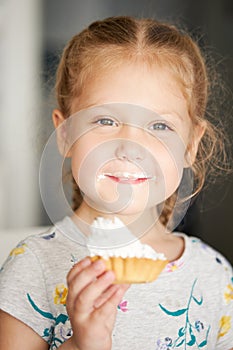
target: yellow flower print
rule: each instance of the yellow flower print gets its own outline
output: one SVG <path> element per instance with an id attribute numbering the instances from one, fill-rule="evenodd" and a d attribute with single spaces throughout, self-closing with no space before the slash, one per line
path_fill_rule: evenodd
<path id="1" fill-rule="evenodd" d="M 231 328 L 231 316 L 222 316 L 222 317 L 219 322 L 220 329 L 219 330 L 218 339 L 228 333 L 228 332 Z"/>
<path id="2" fill-rule="evenodd" d="M 167 266 L 165 268 L 167 272 L 173 272 L 180 268 L 183 264 L 183 260 L 178 260 L 167 264 Z"/>
<path id="3" fill-rule="evenodd" d="M 10 255 L 11 257 L 22 254 L 25 252 L 25 248 L 28 246 L 24 243 L 24 244 L 19 245 L 10 252 Z"/>
<path id="4" fill-rule="evenodd" d="M 176 265 L 174 265 L 171 267 L 171 271 L 174 271 L 178 269 L 178 266 Z"/>
<path id="5" fill-rule="evenodd" d="M 230 283 L 227 287 L 227 289 L 225 293 L 224 292 L 224 297 L 226 301 L 227 304 L 231 302 L 229 301 L 233 301 L 233 285 L 231 284 Z"/>
<path id="6" fill-rule="evenodd" d="M 65 305 L 66 304 L 66 300 L 68 292 L 68 291 L 67 287 L 63 284 L 60 284 L 56 286 L 54 294 L 54 304 L 61 304 Z"/>

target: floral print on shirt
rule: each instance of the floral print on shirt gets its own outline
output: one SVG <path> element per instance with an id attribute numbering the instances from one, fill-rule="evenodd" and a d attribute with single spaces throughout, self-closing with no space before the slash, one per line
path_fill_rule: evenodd
<path id="1" fill-rule="evenodd" d="M 219 322 L 219 330 L 218 339 L 224 336 L 228 333 L 231 328 L 231 316 L 222 316 Z"/>
<path id="2" fill-rule="evenodd" d="M 50 350 L 56 349 L 63 343 L 72 336 L 72 331 L 70 323 L 68 316 L 64 309 L 64 313 L 60 313 L 56 316 L 49 312 L 42 310 L 34 301 L 28 293 L 27 296 L 28 300 L 34 311 L 40 314 L 43 318 L 48 319 L 54 322 L 50 328 L 45 328 L 42 336 L 50 345 Z M 65 309 L 67 293 L 68 292 L 67 287 L 63 284 L 59 284 L 55 286 L 53 298 L 54 296 L 54 305 L 63 305 Z"/>
<path id="3" fill-rule="evenodd" d="M 25 242 L 21 242 L 13 249 L 12 249 L 9 255 L 4 263 L 0 269 L 0 272 L 4 270 L 5 266 L 13 259 L 17 256 L 20 255 L 24 254 L 25 253 L 27 248 L 27 244 Z"/>
<path id="4" fill-rule="evenodd" d="M 15 248 L 11 250 L 10 255 L 12 257 L 22 254 L 24 254 L 27 246 L 25 243 L 22 243 L 18 244 Z"/>
<path id="5" fill-rule="evenodd" d="M 233 283 L 229 283 L 226 288 L 225 292 L 224 293 L 224 298 L 226 303 L 229 304 L 231 302 L 233 302 Z"/>
<path id="6" fill-rule="evenodd" d="M 118 310 L 121 310 L 123 312 L 127 312 L 128 310 L 128 304 L 127 306 L 128 302 L 126 300 L 122 300 L 124 301 L 121 301 L 119 305 L 117 306 Z"/>
<path id="7" fill-rule="evenodd" d="M 163 339 L 158 339 L 156 345 L 157 345 L 156 350 L 167 350 L 177 348 L 187 349 L 197 345 L 199 350 L 207 346 L 208 342 L 208 337 L 210 329 L 210 325 L 205 325 L 202 320 L 196 320 L 195 322 L 191 322 L 189 315 L 190 308 L 192 304 L 195 304 L 198 308 L 202 306 L 203 302 L 203 296 L 196 297 L 194 291 L 197 283 L 197 279 L 195 279 L 192 286 L 190 294 L 185 306 L 180 309 L 171 311 L 169 310 L 161 304 L 159 304 L 160 309 L 167 315 L 170 317 L 179 317 L 183 315 L 185 316 L 183 326 L 180 327 L 177 333 L 177 337 L 174 339 L 168 336 Z"/>
<path id="8" fill-rule="evenodd" d="M 169 262 L 166 266 L 164 271 L 169 272 L 173 272 L 180 268 L 181 268 L 184 263 L 183 259 L 179 259 L 173 262 Z"/>
<path id="9" fill-rule="evenodd" d="M 63 284 L 59 284 L 55 287 L 54 296 L 54 304 L 58 305 L 59 304 L 66 305 L 66 300 L 68 292 L 68 291 L 67 287 Z"/>
<path id="10" fill-rule="evenodd" d="M 218 339 L 225 336 L 231 329 L 232 327 L 232 317 L 228 315 L 224 315 L 220 318 L 219 323 L 219 328 Z M 224 294 L 224 300 L 226 304 L 227 305 L 228 305 L 233 302 L 233 278 L 232 276 L 231 281 L 226 287 Z"/>

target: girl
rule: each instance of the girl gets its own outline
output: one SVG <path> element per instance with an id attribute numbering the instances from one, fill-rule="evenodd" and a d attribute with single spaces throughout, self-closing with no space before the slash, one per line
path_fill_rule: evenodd
<path id="1" fill-rule="evenodd" d="M 0 350 L 32 350 L 55 349 L 85 350 L 134 349 L 215 349 L 228 350 L 233 349 L 233 287 L 232 270 L 228 262 L 218 253 L 197 239 L 178 232 L 171 233 L 168 229 L 178 202 L 179 189 L 185 172 L 192 169 L 195 186 L 192 193 L 198 193 L 202 187 L 208 163 L 212 163 L 218 139 L 213 126 L 205 118 L 209 82 L 204 61 L 199 49 L 190 37 L 173 26 L 146 19 L 135 19 L 128 17 L 115 17 L 93 23 L 69 42 L 63 53 L 58 70 L 56 87 L 59 109 L 54 110 L 53 119 L 57 132 L 58 145 L 61 153 L 70 158 L 75 187 L 74 191 L 75 203 L 74 214 L 57 223 L 49 232 L 28 238 L 13 251 L 1 270 L 0 309 Z M 86 242 L 91 224 L 96 216 L 111 220 L 116 216 L 143 242 L 165 254 L 169 262 L 156 281 L 146 284 L 114 284 L 114 273 L 106 270 L 104 263 L 99 261 L 93 263 L 87 257 Z M 83 199 L 78 203 L 80 192 Z"/>

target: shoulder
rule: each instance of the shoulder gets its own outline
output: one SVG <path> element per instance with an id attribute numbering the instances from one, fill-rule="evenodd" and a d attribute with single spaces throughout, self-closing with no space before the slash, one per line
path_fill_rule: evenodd
<path id="1" fill-rule="evenodd" d="M 16 238 L 14 236 L 14 241 L 9 242 L 5 252 L 2 266 L 0 267 L 1 277 L 6 273 L 13 273 L 19 269 L 21 270 L 25 269 L 29 272 L 30 271 L 34 271 L 40 269 L 40 262 L 48 255 L 48 251 L 54 251 L 54 249 L 51 250 L 51 243 L 49 246 L 49 241 L 56 237 L 58 238 L 59 233 L 54 226 L 49 227 L 41 227 L 41 231 L 37 230 L 36 232 L 32 227 L 32 235 L 28 229 L 25 232 L 25 237 L 21 231 L 19 237 L 21 240 L 17 242 Z"/>
<path id="2" fill-rule="evenodd" d="M 215 280 L 224 285 L 230 282 L 230 280 L 232 284 L 233 272 L 232 266 L 230 263 L 225 257 L 224 255 L 202 240 L 196 237 L 192 236 L 183 235 L 185 240 L 188 252 L 189 258 L 190 266 L 193 265 L 193 268 L 200 271 L 211 279 Z"/>
<path id="3" fill-rule="evenodd" d="M 6 259 L 4 263 L 2 268 L 6 265 L 14 260 L 22 260 L 27 256 L 32 255 L 41 250 L 43 251 L 47 241 L 48 240 L 53 237 L 55 237 L 55 232 L 54 227 L 49 227 L 51 228 L 41 228 L 41 232 L 37 233 L 33 232 L 30 236 L 29 234 L 28 236 L 29 232 L 25 233 L 25 237 L 23 238 L 22 239 L 23 236 L 22 232 L 20 236 L 21 240 L 18 243 L 13 242 L 9 242 L 7 247 L 6 248 L 5 255 Z"/>
<path id="4" fill-rule="evenodd" d="M 71 220 L 66 217 L 61 221 L 52 226 L 47 228 L 41 232 L 35 234 L 29 235 L 18 243 L 9 253 L 8 257 L 0 270 L 0 273 L 9 269 L 15 271 L 16 267 L 22 269 L 22 267 L 31 271 L 37 269 L 44 271 L 48 270 L 53 271 L 59 267 L 70 268 L 73 263 L 85 257 L 87 254 L 85 246 L 80 240 L 77 232 L 71 235 L 73 228 L 70 223 Z M 77 237 L 73 235 L 77 233 Z"/>
<path id="5" fill-rule="evenodd" d="M 31 251 L 29 252 L 36 254 L 34 255 L 41 254 L 46 254 L 46 250 L 50 250 L 51 255 L 53 253 L 54 249 L 58 249 L 63 248 L 62 251 L 64 251 L 66 247 L 69 249 L 71 245 L 74 245 L 74 241 L 71 238 L 67 232 L 71 232 L 70 226 L 71 220 L 66 217 L 64 219 L 58 222 L 51 226 L 47 227 L 41 227 L 41 231 L 32 232 L 32 234 L 27 230 L 24 237 L 22 232 L 21 235 L 21 239 L 9 253 L 11 257 L 19 255 L 23 255 L 27 251 Z"/>
<path id="6" fill-rule="evenodd" d="M 191 237 L 186 236 L 188 241 L 190 242 L 191 249 L 197 254 L 201 254 L 199 255 L 204 257 L 203 258 L 213 261 L 213 260 L 220 265 L 222 265 L 227 268 L 232 268 L 230 263 L 221 252 L 220 252 L 207 243 L 202 240 L 201 239 L 194 236 L 189 236 Z"/>

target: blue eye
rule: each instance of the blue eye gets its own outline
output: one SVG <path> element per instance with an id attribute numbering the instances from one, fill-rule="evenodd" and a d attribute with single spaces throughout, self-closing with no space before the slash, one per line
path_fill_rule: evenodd
<path id="1" fill-rule="evenodd" d="M 162 122 L 155 122 L 157 123 L 153 123 L 150 127 L 151 130 L 160 131 L 172 130 L 166 123 Z"/>
<path id="2" fill-rule="evenodd" d="M 104 118 L 100 118 L 93 123 L 100 125 L 101 126 L 118 126 L 118 123 L 113 120 L 109 118 L 103 117 Z"/>

